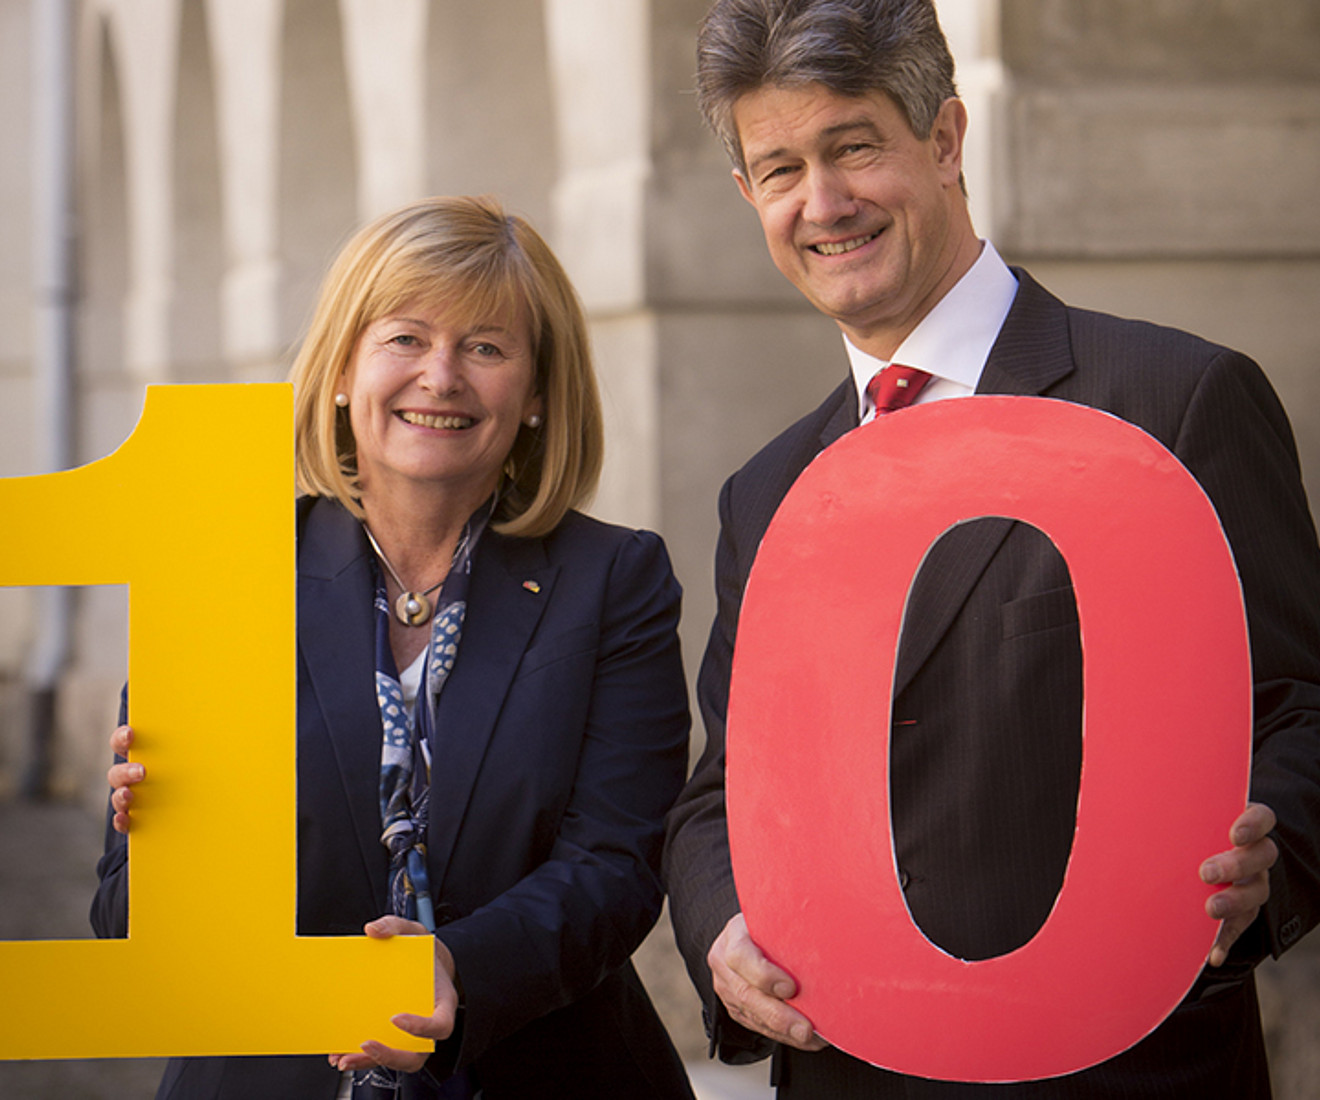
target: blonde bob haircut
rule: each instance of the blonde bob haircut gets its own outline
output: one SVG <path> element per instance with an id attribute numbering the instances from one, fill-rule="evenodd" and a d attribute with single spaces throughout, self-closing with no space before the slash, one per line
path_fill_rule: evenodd
<path id="1" fill-rule="evenodd" d="M 334 498 L 359 519 L 363 517 L 354 442 L 347 411 L 335 406 L 335 396 L 365 328 L 416 300 L 442 311 L 447 320 L 463 328 L 512 314 L 527 316 L 534 352 L 536 389 L 543 401 L 543 422 L 535 429 L 522 425 L 506 462 L 493 528 L 509 536 L 540 537 L 553 530 L 569 510 L 584 504 L 595 492 L 603 457 L 602 415 L 583 313 L 575 292 L 554 254 L 531 226 L 488 197 L 439 197 L 422 200 L 383 216 L 359 230 L 342 249 L 325 278 L 310 327 L 289 375 L 295 387 L 296 479 L 301 493 Z"/>

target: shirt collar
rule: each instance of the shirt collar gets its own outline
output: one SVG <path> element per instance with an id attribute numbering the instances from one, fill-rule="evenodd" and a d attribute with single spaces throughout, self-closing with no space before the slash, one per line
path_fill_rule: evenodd
<path id="1" fill-rule="evenodd" d="M 892 361 L 929 372 L 934 378 L 917 399 L 917 403 L 974 392 L 987 359 L 1017 293 L 1017 281 L 992 244 L 986 240 L 975 263 L 918 324 L 896 350 Z M 858 397 L 859 414 L 864 417 L 867 411 L 865 389 L 875 372 L 890 364 L 858 349 L 845 336 L 845 344 Z"/>

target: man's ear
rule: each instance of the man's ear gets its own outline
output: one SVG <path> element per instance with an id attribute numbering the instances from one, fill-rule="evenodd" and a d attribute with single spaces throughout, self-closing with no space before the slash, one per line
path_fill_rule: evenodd
<path id="1" fill-rule="evenodd" d="M 743 198 L 754 206 L 756 205 L 750 185 L 743 173 L 741 169 L 735 168 L 732 171 L 732 175 L 736 183 Z"/>
<path id="2" fill-rule="evenodd" d="M 943 102 L 932 126 L 930 136 L 941 173 L 951 185 L 957 183 L 962 173 L 964 142 L 968 121 L 965 104 L 959 97 L 950 97 Z"/>

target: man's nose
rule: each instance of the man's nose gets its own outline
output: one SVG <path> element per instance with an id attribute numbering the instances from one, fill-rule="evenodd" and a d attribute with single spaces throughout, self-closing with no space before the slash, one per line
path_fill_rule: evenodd
<path id="1" fill-rule="evenodd" d="M 803 215 L 806 220 L 817 225 L 832 225 L 853 216 L 857 211 L 857 204 L 845 174 L 831 168 L 822 168 L 808 173 L 806 181 L 807 190 L 804 204 Z"/>

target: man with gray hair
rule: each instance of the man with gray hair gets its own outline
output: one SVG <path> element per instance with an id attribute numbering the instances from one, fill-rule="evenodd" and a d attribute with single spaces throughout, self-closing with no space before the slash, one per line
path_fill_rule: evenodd
<path id="1" fill-rule="evenodd" d="M 842 331 L 851 371 L 824 403 L 767 445 L 724 485 L 716 569 L 718 610 L 697 685 L 708 745 L 670 818 L 665 860 L 674 928 L 703 1004 L 714 1053 L 736 1063 L 775 1054 L 773 1076 L 782 1097 L 944 1097 L 991 1091 L 1013 1097 L 1267 1097 L 1269 1082 L 1252 972 L 1255 963 L 1290 946 L 1320 920 L 1320 557 L 1287 419 L 1258 367 L 1244 356 L 1187 334 L 1067 307 L 974 233 L 961 169 L 967 114 L 954 86 L 954 66 L 931 0 L 717 0 L 698 38 L 698 97 L 704 115 L 731 155 L 737 186 L 759 216 L 771 257 L 783 275 Z M 1185 872 L 1219 888 L 1205 906 L 1219 933 L 1202 976 L 1170 1017 L 1137 1045 L 1090 1070 L 1042 1081 L 980 1086 L 904 1076 L 865 1064 L 828 1045 L 789 1001 L 810 974 L 789 974 L 769 961 L 747 932 L 731 874 L 725 803 L 725 720 L 732 658 L 744 585 L 771 516 L 798 475 L 826 445 L 889 406 L 871 383 L 898 375 L 906 397 L 922 404 L 976 393 L 1038 395 L 1100 408 L 1139 426 L 1177 454 L 1213 501 L 1235 554 L 1250 627 L 1255 708 L 1251 803 L 1235 821 L 1224 821 L 1225 848 Z M 956 527 L 930 550 L 909 598 L 895 679 L 890 790 L 895 859 L 909 912 L 927 937 L 952 956 L 975 961 L 1005 955 L 1029 942 L 1048 917 L 1068 866 L 1081 765 L 1082 655 L 1068 566 L 1046 537 L 1026 523 L 988 518 Z M 1116 882 L 1113 906 L 1130 905 Z"/>

